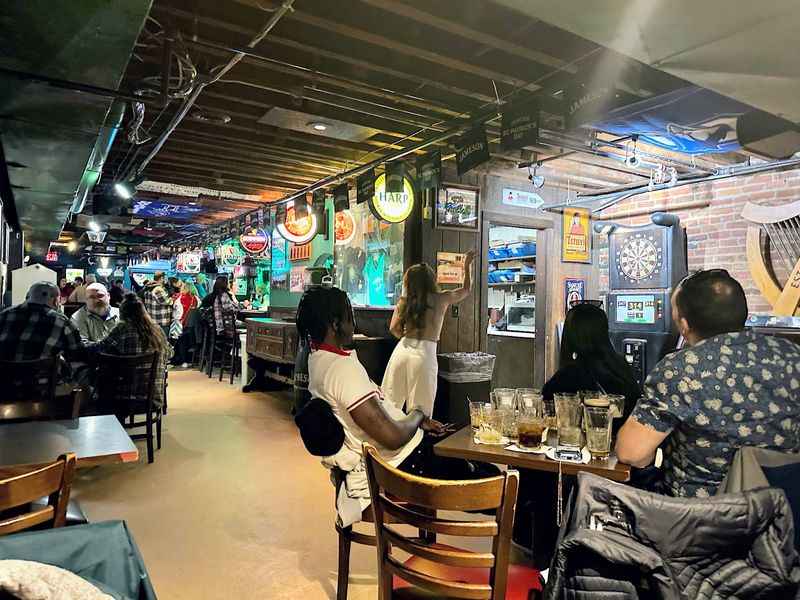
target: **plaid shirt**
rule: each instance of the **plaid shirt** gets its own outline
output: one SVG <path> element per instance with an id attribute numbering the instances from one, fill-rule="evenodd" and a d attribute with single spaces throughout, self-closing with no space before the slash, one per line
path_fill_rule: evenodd
<path id="1" fill-rule="evenodd" d="M 153 351 L 144 345 L 143 341 L 135 329 L 122 320 L 96 348 L 102 352 L 122 356 L 140 354 Z M 164 396 L 164 385 L 168 361 L 172 355 L 172 350 L 168 347 L 167 352 L 159 354 L 155 383 L 154 398 L 155 402 L 163 402 Z"/>
<path id="2" fill-rule="evenodd" d="M 169 326 L 172 320 L 172 308 L 169 295 L 166 291 L 163 286 L 159 284 L 160 285 L 150 286 L 146 288 L 143 294 L 143 302 L 146 310 L 157 324 L 163 326 Z"/>
<path id="3" fill-rule="evenodd" d="M 228 294 L 219 294 L 214 301 L 214 318 L 217 333 L 223 333 L 232 338 L 235 334 L 236 312 L 238 308 L 238 302 Z"/>
<path id="4" fill-rule="evenodd" d="M 28 302 L 0 311 L 0 359 L 17 361 L 24 360 L 34 360 L 56 356 L 63 352 L 74 357 L 82 355 L 84 348 L 79 333 L 66 316 L 48 306 Z"/>

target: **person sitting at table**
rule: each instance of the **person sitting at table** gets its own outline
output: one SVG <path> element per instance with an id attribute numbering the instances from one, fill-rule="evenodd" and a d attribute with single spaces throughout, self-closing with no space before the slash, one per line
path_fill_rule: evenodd
<path id="1" fill-rule="evenodd" d="M 113 307 L 118 308 L 124 298 L 126 292 L 121 279 L 117 279 L 112 282 L 111 288 L 109 290 L 110 305 Z"/>
<path id="2" fill-rule="evenodd" d="M 738 447 L 751 446 L 787 452 L 800 452 L 800 406 L 796 400 L 800 383 L 800 347 L 789 340 L 744 329 L 749 309 L 742 285 L 721 268 L 696 273 L 686 278 L 676 287 L 671 299 L 672 319 L 687 344 L 685 348 L 664 358 L 649 375 L 645 383 L 643 396 L 618 434 L 616 450 L 619 460 L 637 467 L 651 463 L 657 448 L 665 442 L 663 468 L 667 491 L 670 495 L 704 498 L 714 494 L 724 478 Z"/>
<path id="3" fill-rule="evenodd" d="M 579 303 L 567 312 L 562 333 L 558 370 L 545 384 L 542 390 L 543 399 L 554 412 L 554 394 L 594 391 L 625 396 L 624 416 L 629 415 L 641 393 L 629 364 L 613 348 L 610 342 L 607 315 L 602 309 L 589 303 Z M 535 564 L 543 569 L 549 565 L 559 529 L 556 524 L 557 478 L 555 474 L 522 469 L 521 475 L 517 517 L 514 536 L 515 540 L 525 547 L 533 546 Z M 561 480 L 563 498 L 568 498 L 576 480 L 575 476 L 563 476 Z"/>
<path id="4" fill-rule="evenodd" d="M 117 325 L 119 318 L 119 309 L 110 305 L 110 297 L 105 285 L 98 283 L 94 283 L 86 287 L 86 304 L 75 312 L 70 319 L 78 330 L 84 342 L 98 342 L 105 338 L 112 329 Z"/>
<path id="5" fill-rule="evenodd" d="M 158 353 L 158 359 L 155 383 L 154 399 L 156 403 L 163 403 L 167 363 L 172 355 L 172 349 L 162 329 L 147 312 L 143 303 L 135 293 L 127 293 L 120 307 L 120 321 L 107 337 L 97 344 L 92 345 L 91 350 L 95 352 L 101 352 L 123 356 L 139 354 L 154 351 Z"/>
<path id="6" fill-rule="evenodd" d="M 0 360 L 12 361 L 35 360 L 59 356 L 63 353 L 73 359 L 81 359 L 85 354 L 85 348 L 78 331 L 66 316 L 58 310 L 59 289 L 55 284 L 47 282 L 39 282 L 33 284 L 27 292 L 26 301 L 20 304 L 6 309 L 0 312 Z"/>
<path id="7" fill-rule="evenodd" d="M 65 302 L 74 303 L 84 303 L 86 296 L 86 285 L 82 277 L 76 277 L 74 281 L 73 289 L 68 296 Z"/>
<path id="8" fill-rule="evenodd" d="M 560 349 L 558 371 L 547 381 L 542 389 L 543 398 L 552 407 L 555 393 L 576 393 L 582 391 L 595 391 L 625 396 L 625 404 L 622 417 L 628 417 L 641 393 L 632 370 L 623 357 L 615 351 L 610 341 L 608 319 L 603 309 L 588 303 L 579 303 L 568 311 L 564 323 Z"/>
<path id="9" fill-rule="evenodd" d="M 423 476 L 458 479 L 495 474 L 497 470 L 456 459 L 439 457 L 433 454 L 433 436 L 439 436 L 447 431 L 445 426 L 425 415 L 420 408 L 411 408 L 407 414 L 394 403 L 387 400 L 379 386 L 372 382 L 354 350 L 345 350 L 352 346 L 355 327 L 353 311 L 348 295 L 339 288 L 320 286 L 305 291 L 298 307 L 297 326 L 299 337 L 306 341 L 311 350 L 308 360 L 308 390 L 312 398 L 318 398 L 329 404 L 335 416 L 345 430 L 344 450 L 361 458 L 362 442 L 367 441 L 374 445 L 389 463 L 404 471 Z"/>
<path id="10" fill-rule="evenodd" d="M 400 409 L 405 404 L 407 410 L 418 408 L 427 416 L 432 416 L 437 387 L 438 366 L 437 349 L 445 314 L 449 306 L 460 303 L 471 294 L 472 284 L 471 270 L 475 254 L 473 250 L 466 255 L 464 267 L 464 281 L 460 288 L 449 291 L 441 291 L 436 282 L 436 275 L 428 264 L 418 264 L 409 268 L 404 275 L 404 294 L 400 299 L 392 315 L 390 327 L 391 333 L 400 339 L 389 360 L 382 383 L 382 388 L 387 397 Z"/>

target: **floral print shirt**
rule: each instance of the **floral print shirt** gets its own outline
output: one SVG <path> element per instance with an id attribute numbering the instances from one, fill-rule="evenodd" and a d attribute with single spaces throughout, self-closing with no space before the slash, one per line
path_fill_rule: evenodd
<path id="1" fill-rule="evenodd" d="M 706 497 L 714 494 L 724 478 L 737 449 L 745 445 L 788 452 L 800 452 L 800 347 L 785 339 L 747 331 L 712 336 L 693 346 L 665 357 L 647 377 L 643 394 L 632 415 L 638 422 L 669 435 L 665 443 L 663 468 L 668 492 L 675 496 Z"/>

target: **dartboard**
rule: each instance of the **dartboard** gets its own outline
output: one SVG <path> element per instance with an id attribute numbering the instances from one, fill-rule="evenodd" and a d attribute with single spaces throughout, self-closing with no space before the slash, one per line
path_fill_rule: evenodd
<path id="1" fill-rule="evenodd" d="M 628 236 L 619 246 L 616 257 L 617 267 L 620 273 L 632 282 L 638 282 L 649 278 L 662 266 L 662 252 L 660 240 L 656 240 L 654 236 L 642 233 L 638 233 Z"/>

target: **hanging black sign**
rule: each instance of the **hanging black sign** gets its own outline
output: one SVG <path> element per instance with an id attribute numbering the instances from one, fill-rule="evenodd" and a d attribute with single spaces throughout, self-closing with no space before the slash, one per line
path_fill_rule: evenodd
<path id="1" fill-rule="evenodd" d="M 314 212 L 320 215 L 324 212 L 325 206 L 325 189 L 321 188 L 314 191 L 312 195 L 312 205 Z"/>
<path id="2" fill-rule="evenodd" d="M 457 149 L 456 157 L 457 165 L 457 174 L 461 176 L 477 166 L 486 162 L 490 159 L 488 143 L 485 130 L 482 125 L 471 130 L 462 136 L 458 141 L 456 145 Z"/>
<path id="3" fill-rule="evenodd" d="M 416 163 L 417 175 L 421 189 L 433 189 L 438 188 L 441 177 L 441 152 L 437 150 L 418 157 Z"/>
<path id="4" fill-rule="evenodd" d="M 259 228 L 263 228 L 265 219 L 264 218 L 264 208 L 259 208 L 257 214 L 257 227 Z"/>
<path id="5" fill-rule="evenodd" d="M 539 140 L 539 107 L 537 103 L 517 106 L 511 106 L 502 113 L 501 136 L 501 145 L 504 150 L 511 150 L 537 144 Z"/>
<path id="6" fill-rule="evenodd" d="M 386 192 L 391 193 L 402 193 L 404 190 L 405 163 L 400 161 L 386 163 Z"/>
<path id="7" fill-rule="evenodd" d="M 370 201 L 375 196 L 375 174 L 374 169 L 371 169 L 366 172 L 357 178 L 357 203 L 359 204 Z"/>
<path id="8" fill-rule="evenodd" d="M 348 185 L 345 183 L 334 188 L 334 207 L 336 212 L 338 212 L 349 209 L 349 194 Z"/>
<path id="9" fill-rule="evenodd" d="M 285 203 L 282 203 L 276 207 L 275 224 L 283 224 L 285 221 L 287 208 Z"/>
<path id="10" fill-rule="evenodd" d="M 633 95 L 618 89 L 611 82 L 607 83 L 593 79 L 591 84 L 575 82 L 568 86 L 565 91 L 565 103 L 566 109 L 565 120 L 567 129 L 575 129 L 592 124 L 600 120 L 608 118 L 610 111 L 633 103 L 641 99 Z"/>
<path id="11" fill-rule="evenodd" d="M 295 217 L 296 219 L 300 219 L 308 217 L 309 212 L 308 199 L 305 194 L 301 194 L 300 196 L 296 197 L 294 201 Z"/>

